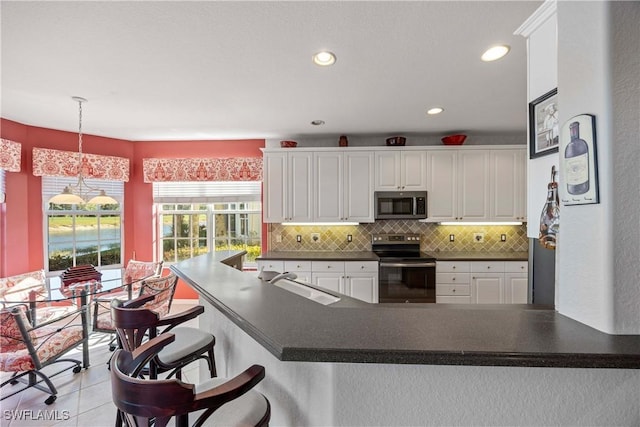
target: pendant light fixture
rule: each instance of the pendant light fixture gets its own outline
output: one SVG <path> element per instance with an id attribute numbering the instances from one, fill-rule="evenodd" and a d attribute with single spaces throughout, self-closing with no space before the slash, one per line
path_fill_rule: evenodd
<path id="1" fill-rule="evenodd" d="M 78 179 L 77 184 L 66 186 L 61 193 L 51 198 L 48 203 L 57 204 L 71 205 L 92 204 L 98 204 L 102 205 L 109 204 L 118 204 L 118 201 L 106 194 L 104 190 L 89 186 L 84 180 L 83 175 L 83 162 L 82 139 L 82 103 L 88 101 L 84 98 L 75 96 L 71 98 L 79 104 L 79 127 L 78 136 L 79 140 L 78 161 Z M 97 195 L 91 196 L 93 193 L 97 193 Z"/>

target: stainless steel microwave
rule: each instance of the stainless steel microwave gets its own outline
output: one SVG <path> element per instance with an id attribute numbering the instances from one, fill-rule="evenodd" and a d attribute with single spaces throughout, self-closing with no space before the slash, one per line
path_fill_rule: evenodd
<path id="1" fill-rule="evenodd" d="M 394 191 L 392 192 L 375 192 L 375 219 L 425 219 L 427 216 L 427 191 Z"/>

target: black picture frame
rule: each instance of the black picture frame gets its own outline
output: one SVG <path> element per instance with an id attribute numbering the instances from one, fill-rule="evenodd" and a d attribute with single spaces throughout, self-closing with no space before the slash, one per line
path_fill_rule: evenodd
<path id="1" fill-rule="evenodd" d="M 529 137 L 530 159 L 532 159 L 558 152 L 559 148 L 559 138 L 560 132 L 558 119 L 557 98 L 557 87 L 529 103 Z"/>
<path id="2" fill-rule="evenodd" d="M 562 171 L 563 181 L 560 187 L 560 199 L 563 206 L 594 204 L 599 204 L 599 192 L 597 150 L 596 139 L 596 119 L 594 115 L 588 114 L 582 114 L 573 117 L 563 124 L 561 132 L 560 165 Z M 571 147 L 568 151 L 567 146 L 572 143 L 571 136 L 571 126 L 576 126 L 576 144 L 582 145 L 582 150 L 576 150 Z"/>

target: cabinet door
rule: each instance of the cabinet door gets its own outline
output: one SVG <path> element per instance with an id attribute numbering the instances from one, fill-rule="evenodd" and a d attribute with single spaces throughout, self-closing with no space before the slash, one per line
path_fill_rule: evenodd
<path id="1" fill-rule="evenodd" d="M 521 150 L 495 150 L 490 152 L 491 194 L 491 218 L 498 221 L 521 221 L 525 220 L 525 200 L 526 196 L 525 179 L 526 172 L 525 171 L 524 152 Z"/>
<path id="2" fill-rule="evenodd" d="M 314 220 L 319 221 L 336 222 L 342 220 L 344 195 L 343 186 L 343 157 L 342 153 L 334 152 L 318 152 L 314 154 L 315 172 L 315 186 L 316 192 Z"/>
<path id="3" fill-rule="evenodd" d="M 401 174 L 400 155 L 400 151 L 375 151 L 375 191 L 395 191 L 400 190 Z"/>
<path id="4" fill-rule="evenodd" d="M 448 221 L 453 221 L 457 219 L 457 195 L 458 191 L 457 180 L 457 153 L 454 151 L 435 151 L 427 153 L 427 200 L 428 204 L 427 217 L 427 221 L 431 222 Z"/>
<path id="5" fill-rule="evenodd" d="M 367 152 L 344 153 L 344 211 L 342 217 L 347 221 L 354 221 L 362 223 L 374 222 L 373 179 L 374 181 L 374 157 L 372 153 Z"/>
<path id="6" fill-rule="evenodd" d="M 489 168 L 489 153 L 486 151 L 465 151 L 459 150 L 458 155 L 458 219 L 469 221 L 489 220 L 489 202 L 490 192 L 488 166 Z"/>
<path id="7" fill-rule="evenodd" d="M 351 297 L 370 303 L 378 303 L 378 286 L 377 273 L 348 273 L 345 282 L 345 294 Z"/>
<path id="8" fill-rule="evenodd" d="M 287 221 L 310 222 L 313 218 L 313 153 L 309 152 L 288 153 L 288 167 L 289 171 L 288 178 L 288 210 Z"/>
<path id="9" fill-rule="evenodd" d="M 528 277 L 526 273 L 505 273 L 505 303 L 512 304 L 524 304 L 528 303 Z"/>
<path id="10" fill-rule="evenodd" d="M 269 271 L 281 273 L 285 271 L 284 266 L 284 261 L 280 260 L 257 260 L 256 262 L 258 271 Z"/>
<path id="11" fill-rule="evenodd" d="M 471 282 L 471 297 L 472 303 L 481 304 L 501 304 L 505 302 L 504 293 L 504 274 L 502 273 L 497 274 L 487 273 L 471 273 L 473 274 Z"/>
<path id="12" fill-rule="evenodd" d="M 288 162 L 286 153 L 265 153 L 263 161 L 264 165 L 263 176 L 263 221 L 266 223 L 280 223 L 285 222 L 288 216 L 287 207 L 287 181 L 288 183 L 287 168 Z"/>
<path id="13" fill-rule="evenodd" d="M 401 176 L 400 185 L 400 189 L 406 191 L 427 191 L 427 185 L 426 181 L 427 173 L 427 155 L 426 151 L 402 151 L 400 159 L 400 172 Z"/>
<path id="14" fill-rule="evenodd" d="M 312 272 L 312 283 L 317 286 L 326 289 L 334 291 L 340 293 L 345 294 L 344 283 L 344 273 L 339 273 L 319 272 L 321 273 Z"/>

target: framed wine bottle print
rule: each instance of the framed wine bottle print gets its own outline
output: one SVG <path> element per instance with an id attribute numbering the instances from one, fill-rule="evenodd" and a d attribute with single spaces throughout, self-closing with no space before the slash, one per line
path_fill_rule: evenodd
<path id="1" fill-rule="evenodd" d="M 562 127 L 560 138 L 560 166 L 562 170 L 560 190 L 560 198 L 563 205 L 571 205 L 594 204 L 599 203 L 596 139 L 595 116 L 587 114 L 582 114 L 569 119 Z"/>

